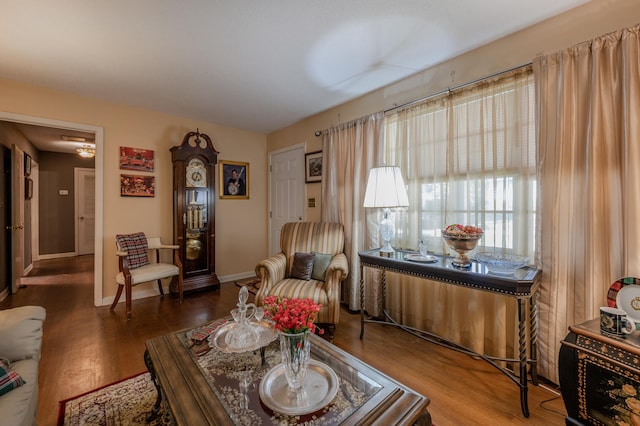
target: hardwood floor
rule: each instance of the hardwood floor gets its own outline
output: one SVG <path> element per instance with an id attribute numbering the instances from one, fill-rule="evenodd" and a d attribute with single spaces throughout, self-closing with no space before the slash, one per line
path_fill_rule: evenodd
<path id="1" fill-rule="evenodd" d="M 0 309 L 26 305 L 43 305 L 47 311 L 40 367 L 38 417 L 39 425 L 56 425 L 58 402 L 145 370 L 143 359 L 144 342 L 153 337 L 204 323 L 227 314 L 237 303 L 238 288 L 232 283 L 223 283 L 220 291 L 212 291 L 186 296 L 182 305 L 172 296 L 155 297 L 133 301 L 133 319 L 127 322 L 123 301 L 112 313 L 107 307 L 93 307 L 93 256 L 37 261 L 31 275 L 23 279 L 24 289 L 0 302 Z M 529 392 L 530 417 L 526 419 L 521 414 L 518 387 L 501 373 L 486 363 L 421 340 L 393 327 L 369 324 L 366 329 L 364 341 L 359 339 L 360 317 L 343 309 L 340 322 L 335 331 L 334 344 L 365 361 L 372 366 L 429 398 L 431 402 L 429 409 L 436 426 L 461 425 L 563 425 L 566 412 L 561 397 L 548 386 L 531 386 Z"/>

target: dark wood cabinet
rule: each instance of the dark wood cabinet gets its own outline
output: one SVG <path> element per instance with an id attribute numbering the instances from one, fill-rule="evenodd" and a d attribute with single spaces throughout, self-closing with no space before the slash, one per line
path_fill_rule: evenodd
<path id="1" fill-rule="evenodd" d="M 173 167 L 173 184 L 174 240 L 180 247 L 180 257 L 183 267 L 184 293 L 196 291 L 221 288 L 215 270 L 215 175 L 214 171 L 218 153 L 207 135 L 197 131 L 186 133 L 180 146 L 171 147 Z M 171 284 L 170 292 L 177 293 L 177 280 Z"/>
<path id="2" fill-rule="evenodd" d="M 599 327 L 600 319 L 595 319 L 569 328 L 570 332 L 562 342 L 559 357 L 558 369 L 560 386 L 567 413 L 566 425 L 640 425 L 640 332 L 636 331 L 630 335 L 622 337 L 606 336 L 601 333 Z"/>

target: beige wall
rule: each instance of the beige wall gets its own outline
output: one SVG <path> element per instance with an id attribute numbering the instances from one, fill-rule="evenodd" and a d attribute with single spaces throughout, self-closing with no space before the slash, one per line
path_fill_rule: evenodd
<path id="1" fill-rule="evenodd" d="M 198 129 L 211 137 L 215 148 L 220 152 L 218 159 L 250 162 L 250 200 L 232 200 L 216 199 L 216 264 L 218 277 L 231 279 L 253 273 L 255 264 L 267 255 L 267 233 L 266 224 L 267 198 L 266 139 L 265 135 L 157 112 L 115 104 L 7 80 L 0 79 L 0 111 L 8 113 L 101 127 L 104 131 L 103 158 L 96 158 L 96 163 L 103 162 L 104 174 L 103 280 L 103 297 L 115 295 L 117 263 L 114 253 L 114 238 L 116 234 L 142 230 L 149 235 L 157 235 L 168 241 L 173 240 L 172 219 L 172 166 L 169 148 L 180 144 L 185 133 Z M 138 147 L 155 151 L 156 196 L 152 198 L 120 197 L 119 174 L 119 146 Z"/>
<path id="2" fill-rule="evenodd" d="M 530 62 L 536 55 L 554 52 L 603 34 L 640 23 L 640 0 L 593 0 L 583 6 L 440 64 L 398 82 L 349 102 L 303 120 L 291 126 L 267 135 L 267 147 L 268 153 L 306 140 L 308 153 L 321 149 L 321 140 L 314 135 L 316 130 L 321 130 L 437 93 L 452 87 L 469 82 Z M 320 184 L 306 185 L 307 198 L 316 197 L 316 208 L 307 208 L 306 214 L 308 219 L 319 220 L 321 201 Z"/>

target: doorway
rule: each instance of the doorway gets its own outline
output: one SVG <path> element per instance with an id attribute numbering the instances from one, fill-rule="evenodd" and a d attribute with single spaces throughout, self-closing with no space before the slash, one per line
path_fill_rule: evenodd
<path id="1" fill-rule="evenodd" d="M 93 281 L 94 306 L 101 306 L 103 303 L 102 280 L 103 268 L 103 251 L 102 247 L 103 231 L 103 189 L 104 171 L 103 162 L 104 140 L 104 132 L 103 128 L 90 125 L 55 120 L 4 112 L 0 112 L 0 120 L 17 123 L 34 125 L 66 130 L 93 133 L 95 136 L 95 146 L 96 150 L 95 165 L 95 185 L 94 210 L 95 214 L 94 237 L 94 277 Z"/>
<path id="2" fill-rule="evenodd" d="M 304 202 L 305 192 L 304 169 L 304 144 L 298 144 L 293 147 L 273 152 L 270 156 L 270 213 L 269 256 L 273 255 L 280 251 L 279 243 L 282 226 L 288 222 L 302 221 L 304 217 Z"/>

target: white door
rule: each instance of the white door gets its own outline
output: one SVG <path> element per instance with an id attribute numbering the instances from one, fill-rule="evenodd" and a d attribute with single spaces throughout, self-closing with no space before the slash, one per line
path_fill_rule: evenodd
<path id="1" fill-rule="evenodd" d="M 11 273 L 11 293 L 17 293 L 19 286 L 19 281 L 24 270 L 24 189 L 25 185 L 24 168 L 24 152 L 15 145 L 12 145 L 11 190 L 12 205 L 11 224 L 11 256 L 13 263 L 13 267 Z"/>
<path id="2" fill-rule="evenodd" d="M 271 178 L 270 185 L 270 256 L 280 252 L 280 234 L 282 226 L 287 222 L 302 221 L 304 213 L 305 182 L 304 177 L 304 146 L 300 145 L 283 151 L 277 151 L 271 154 L 270 161 Z"/>
<path id="3" fill-rule="evenodd" d="M 95 246 L 95 170 L 84 168 L 74 168 L 75 192 L 76 219 L 75 223 L 76 235 L 76 250 L 79 255 L 93 254 Z"/>

